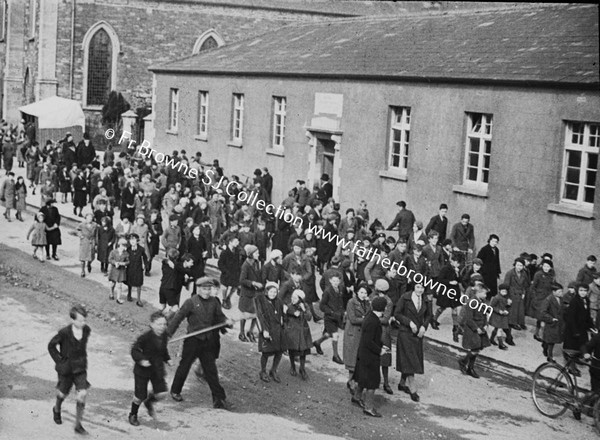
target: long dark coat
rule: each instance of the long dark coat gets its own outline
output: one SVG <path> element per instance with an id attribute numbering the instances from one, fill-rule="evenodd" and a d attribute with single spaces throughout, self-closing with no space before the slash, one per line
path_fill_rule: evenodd
<path id="1" fill-rule="evenodd" d="M 497 247 L 493 248 L 488 244 L 481 248 L 476 257 L 482 260 L 483 264 L 480 270 L 485 284 L 490 290 L 489 295 L 494 296 L 497 294 L 497 285 L 498 278 L 501 273 L 499 250 Z"/>
<path id="2" fill-rule="evenodd" d="M 260 329 L 258 346 L 259 352 L 266 353 L 277 353 L 281 352 L 286 348 L 284 345 L 284 330 L 283 321 L 284 315 L 283 308 L 283 304 L 277 296 L 274 300 L 270 300 L 265 294 L 260 294 L 255 297 L 255 307 Z M 269 332 L 270 339 L 264 338 L 263 331 L 265 330 Z"/>
<path id="3" fill-rule="evenodd" d="M 348 301 L 346 309 L 346 319 L 344 331 L 343 350 L 343 358 L 346 369 L 350 370 L 354 370 L 362 331 L 362 326 L 365 316 L 371 311 L 369 300 L 362 301 L 358 299 L 359 298 L 355 296 Z"/>
<path id="4" fill-rule="evenodd" d="M 487 321 L 486 316 L 480 307 L 481 303 L 480 301 L 475 309 L 468 305 L 462 307 L 459 318 L 459 322 L 462 327 L 464 332 L 463 334 L 462 345 L 464 349 L 471 350 L 479 350 L 490 345 L 489 339 L 484 335 L 480 335 L 477 333 L 477 329 L 484 329 Z M 474 298 L 474 297 L 469 300 L 469 305 Z"/>
<path id="5" fill-rule="evenodd" d="M 386 293 L 382 297 L 386 299 L 386 306 L 380 319 L 382 326 L 382 344 L 387 347 L 391 349 L 392 340 L 391 337 L 391 327 L 390 322 L 395 306 L 392 301 Z M 391 351 L 380 356 L 380 362 L 382 367 L 387 367 L 391 366 L 392 360 Z M 369 298 L 371 302 L 379 295 L 377 292 L 373 292 Z"/>
<path id="6" fill-rule="evenodd" d="M 330 284 L 324 291 L 320 303 L 320 309 L 324 314 L 324 332 L 329 334 L 336 333 L 339 329 L 343 328 L 342 324 L 344 315 L 343 300 L 343 292 L 341 286 L 339 286 L 337 292 Z"/>
<path id="7" fill-rule="evenodd" d="M 115 242 L 116 236 L 114 228 L 110 224 L 106 229 L 100 225 L 98 232 L 97 259 L 102 263 L 108 263 L 108 257 L 110 252 L 113 248 Z"/>
<path id="8" fill-rule="evenodd" d="M 16 192 L 15 188 L 16 184 L 15 180 L 5 179 L 0 189 L 0 197 L 5 200 L 1 203 L 8 209 L 14 209 L 16 206 Z"/>
<path id="9" fill-rule="evenodd" d="M 129 261 L 126 272 L 126 284 L 131 287 L 140 287 L 143 285 L 144 277 L 144 270 L 148 265 L 148 260 L 144 248 L 138 244 L 137 248 L 133 251 L 132 247 L 128 247 Z"/>
<path id="10" fill-rule="evenodd" d="M 150 253 L 151 258 L 158 255 L 160 246 L 160 238 L 163 233 L 162 223 L 161 225 L 160 217 L 157 217 L 157 220 L 149 225 L 148 230 L 148 238 L 149 242 L 148 246 Z"/>
<path id="11" fill-rule="evenodd" d="M 220 281 L 223 285 L 228 286 L 235 287 L 239 286 L 241 267 L 242 263 L 239 248 L 235 248 L 232 252 L 228 246 L 227 248 L 222 251 L 219 257 L 218 263 L 218 267 L 221 273 L 220 277 Z"/>
<path id="12" fill-rule="evenodd" d="M 505 274 L 504 283 L 509 286 L 509 296 L 512 301 L 511 307 L 509 311 L 509 325 L 525 325 L 525 299 L 526 299 L 530 288 L 531 282 L 528 271 L 524 268 L 519 275 L 514 268 Z"/>
<path id="13" fill-rule="evenodd" d="M 440 289 L 436 302 L 437 306 L 443 308 L 455 308 L 461 306 L 460 299 L 461 292 L 460 287 L 460 273 L 457 273 L 453 266 L 448 263 L 442 267 L 438 276 L 438 282 L 446 287 L 445 294 L 443 288 Z M 452 289 L 457 293 L 452 298 L 448 293 Z M 456 284 L 450 284 L 451 281 L 456 281 Z"/>
<path id="14" fill-rule="evenodd" d="M 397 356 L 396 369 L 402 373 L 407 374 L 424 374 L 423 345 L 423 338 L 418 338 L 410 327 L 410 322 L 414 322 L 418 329 L 422 326 L 428 328 L 431 317 L 429 308 L 425 299 L 425 294 L 421 299 L 421 308 L 417 310 L 412 300 L 412 292 L 407 292 L 401 297 L 396 306 L 394 316 L 396 320 L 400 325 L 397 340 Z"/>
<path id="15" fill-rule="evenodd" d="M 307 354 L 310 350 L 312 346 L 312 340 L 311 331 L 308 322 L 313 318 L 307 306 L 304 312 L 299 306 L 299 304 L 289 304 L 285 314 L 285 347 L 292 353 Z M 296 311 L 300 311 L 300 316 L 293 316 Z"/>
<path id="16" fill-rule="evenodd" d="M 202 254 L 207 250 L 207 246 L 204 237 L 200 236 L 197 238 L 192 236 L 187 240 L 186 245 L 186 252 L 191 254 L 194 258 L 194 264 L 192 268 L 192 274 L 194 278 L 199 278 L 205 276 L 205 262 Z"/>
<path id="17" fill-rule="evenodd" d="M 552 284 L 555 280 L 552 270 L 547 273 L 540 269 L 534 276 L 533 281 L 531 286 L 530 297 L 526 314 L 532 318 L 539 319 L 541 307 L 542 303 L 546 297 L 552 293 Z"/>
<path id="18" fill-rule="evenodd" d="M 580 350 L 582 346 L 588 342 L 588 330 L 594 328 L 594 324 L 591 318 L 590 313 L 589 298 L 583 298 L 577 294 L 575 294 L 564 314 L 565 325 L 563 349 Z"/>
<path id="19" fill-rule="evenodd" d="M 87 200 L 87 183 L 85 179 L 78 176 L 73 180 L 74 197 L 73 202 L 74 207 L 82 208 L 86 206 Z"/>
<path id="20" fill-rule="evenodd" d="M 256 295 L 261 294 L 263 290 L 262 288 L 258 288 L 252 285 L 252 282 L 262 283 L 260 271 L 257 261 L 249 259 L 245 259 L 247 260 L 242 264 L 239 282 L 240 286 L 240 297 L 238 307 L 241 312 L 253 314 L 256 313 L 254 302 Z"/>
<path id="21" fill-rule="evenodd" d="M 329 262 L 335 254 L 337 247 L 335 240 L 329 241 L 328 239 L 322 238 L 321 233 L 317 241 L 317 254 L 319 263 Z M 326 235 L 329 233 L 329 237 L 337 236 L 337 228 L 328 222 L 324 227 L 322 235 Z"/>
<path id="22" fill-rule="evenodd" d="M 278 219 L 275 233 L 272 239 L 272 248 L 280 250 L 285 256 L 288 252 L 288 240 L 292 233 L 292 228 L 290 224 L 282 219 Z"/>
<path id="23" fill-rule="evenodd" d="M 45 216 L 44 221 L 48 227 L 53 227 L 51 226 L 57 225 L 58 227 L 52 230 L 46 230 L 47 245 L 62 245 L 60 226 L 61 221 L 61 217 L 58 211 L 58 208 L 53 206 L 43 206 L 40 210 Z"/>
<path id="24" fill-rule="evenodd" d="M 563 342 L 564 338 L 564 329 L 565 325 L 564 318 L 564 310 L 561 298 L 556 298 L 553 293 L 543 301 L 540 314 L 540 318 L 545 324 L 542 336 L 543 342 L 554 344 L 559 344 Z M 558 321 L 554 321 L 554 319 L 558 319 Z"/>
<path id="25" fill-rule="evenodd" d="M 434 215 L 430 220 L 428 224 L 425 229 L 425 233 L 428 234 L 431 230 L 438 231 L 439 235 L 438 243 L 442 243 L 446 239 L 448 220 L 445 216 L 442 221 L 441 215 Z"/>
<path id="26" fill-rule="evenodd" d="M 379 317 L 371 310 L 365 317 L 362 324 L 355 371 L 353 378 L 357 381 L 359 387 L 371 390 L 379 388 L 381 379 L 380 372 L 380 357 L 382 346 L 382 326 Z"/>

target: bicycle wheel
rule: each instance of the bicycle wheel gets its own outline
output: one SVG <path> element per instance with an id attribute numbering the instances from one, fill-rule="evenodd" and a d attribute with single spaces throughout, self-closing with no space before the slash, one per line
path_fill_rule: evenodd
<path id="1" fill-rule="evenodd" d="M 599 433 L 600 431 L 600 398 L 598 398 L 595 403 L 593 409 L 593 415 L 595 426 Z"/>
<path id="2" fill-rule="evenodd" d="M 558 364 L 552 363 L 544 363 L 536 369 L 533 378 L 532 395 L 535 405 L 539 412 L 548 417 L 555 418 L 563 414 L 568 409 L 568 404 L 576 398 L 574 388 L 571 377 Z"/>

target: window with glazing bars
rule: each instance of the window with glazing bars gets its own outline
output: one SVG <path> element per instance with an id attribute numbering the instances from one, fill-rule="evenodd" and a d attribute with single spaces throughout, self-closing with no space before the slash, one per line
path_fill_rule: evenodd
<path id="1" fill-rule="evenodd" d="M 472 183 L 487 186 L 489 179 L 492 139 L 492 115 L 480 113 L 467 113 L 466 163 L 464 179 L 466 183 Z"/>
<path id="2" fill-rule="evenodd" d="M 600 150 L 600 124 L 577 122 L 566 122 L 565 146 L 563 164 L 561 201 L 580 205 L 589 208 L 593 207 L 598 166 L 598 158 Z"/>

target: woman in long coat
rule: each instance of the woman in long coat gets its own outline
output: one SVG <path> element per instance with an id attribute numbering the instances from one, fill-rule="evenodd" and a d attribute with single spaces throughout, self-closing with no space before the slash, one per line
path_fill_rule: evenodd
<path id="1" fill-rule="evenodd" d="M 163 230 L 159 210 L 152 210 L 150 214 L 149 224 L 148 229 L 148 246 L 150 254 L 149 255 L 149 264 L 146 271 L 146 277 L 150 274 L 153 258 L 159 253 L 160 243 L 160 238 L 163 234 Z"/>
<path id="2" fill-rule="evenodd" d="M 24 221 L 22 217 L 22 212 L 26 210 L 27 185 L 26 184 L 23 177 L 19 176 L 17 179 L 15 186 L 16 202 L 16 218 L 21 221 Z"/>
<path id="3" fill-rule="evenodd" d="M 133 180 L 128 180 L 124 188 L 121 193 L 121 212 L 120 216 L 121 220 L 126 217 L 128 217 L 130 221 L 133 221 L 135 213 L 135 196 L 137 192 L 134 184 Z"/>
<path id="4" fill-rule="evenodd" d="M 143 248 L 146 255 L 146 259 L 150 259 L 150 252 L 148 244 L 148 239 L 149 229 L 145 222 L 145 216 L 141 214 L 137 216 L 136 220 L 131 229 L 131 233 L 138 235 L 139 239 L 139 245 Z"/>
<path id="5" fill-rule="evenodd" d="M 37 142 L 34 142 L 29 148 L 25 155 L 26 163 L 26 171 L 27 179 L 30 180 L 30 188 L 35 188 L 35 182 L 37 182 L 36 168 L 39 161 L 40 157 L 39 151 L 37 146 Z"/>
<path id="6" fill-rule="evenodd" d="M 46 232 L 47 242 L 46 249 L 47 259 L 50 259 L 50 247 L 52 247 L 52 258 L 57 261 L 59 260 L 57 253 L 57 247 L 62 244 L 60 227 L 61 219 L 58 209 L 55 205 L 56 201 L 57 200 L 51 199 L 46 201 L 46 205 L 39 210 L 45 214 L 44 220 L 47 226 Z"/>
<path id="7" fill-rule="evenodd" d="M 521 257 L 514 260 L 514 268 L 507 272 L 504 279 L 504 284 L 508 284 L 510 298 L 512 302 L 509 312 L 509 326 L 516 330 L 526 330 L 525 319 L 526 299 L 529 293 L 531 282 L 528 271 L 525 268 L 525 261 Z"/>
<path id="8" fill-rule="evenodd" d="M 534 338 L 540 342 L 542 341 L 539 335 L 542 321 L 540 319 L 541 306 L 545 298 L 552 293 L 552 284 L 555 280 L 554 274 L 551 270 L 553 266 L 552 262 L 548 260 L 544 260 L 542 264 L 542 270 L 539 270 L 534 276 L 531 288 L 531 298 L 527 312 L 527 315 L 536 319 L 536 328 Z"/>
<path id="9" fill-rule="evenodd" d="M 16 184 L 14 180 L 14 173 L 11 172 L 2 183 L 2 185 L 0 188 L 0 198 L 6 210 L 4 214 L 5 218 L 9 221 L 12 221 L 10 217 L 10 211 L 15 208 L 16 204 Z"/>
<path id="10" fill-rule="evenodd" d="M 292 233 L 292 227 L 288 222 L 284 220 L 282 215 L 282 217 L 278 218 L 276 222 L 276 230 L 274 235 L 272 239 L 272 248 L 277 249 L 281 251 L 283 255 L 287 255 L 289 253 L 288 248 L 288 242 L 290 237 Z M 291 209 L 285 209 L 285 214 L 290 213 L 291 215 Z"/>
<path id="11" fill-rule="evenodd" d="M 79 207 L 79 216 L 81 216 L 82 209 L 86 206 L 87 200 L 87 184 L 84 172 L 80 170 L 77 176 L 73 181 L 74 196 L 73 197 L 73 213 L 77 215 L 77 210 Z"/>
<path id="12" fill-rule="evenodd" d="M 474 369 L 475 360 L 482 349 L 491 345 L 485 329 L 487 318 L 482 309 L 485 300 L 489 290 L 479 282 L 477 282 L 471 289 L 473 293 L 469 301 L 468 305 L 462 307 L 459 318 L 459 322 L 463 329 L 462 347 L 468 351 L 464 358 L 459 359 L 459 366 L 462 372 L 471 376 L 477 379 L 479 376 Z M 471 307 L 474 302 L 475 307 Z"/>
<path id="13" fill-rule="evenodd" d="M 410 394 L 412 400 L 418 402 L 419 398 L 414 382 L 414 374 L 424 374 L 423 349 L 423 337 L 429 325 L 431 317 L 424 293 L 425 290 L 423 284 L 415 283 L 413 290 L 402 295 L 395 309 L 394 317 L 399 324 L 399 328 L 397 340 L 397 363 L 396 368 L 402 374 L 398 389 Z"/>
<path id="14" fill-rule="evenodd" d="M 258 264 L 258 258 L 259 252 L 257 247 L 248 243 L 244 249 L 247 256 L 246 261 L 242 264 L 239 282 L 240 286 L 240 297 L 238 305 L 242 318 L 240 321 L 240 330 L 239 339 L 244 342 L 255 342 L 256 340 L 253 332 L 254 328 L 257 324 L 256 317 L 256 311 L 254 303 L 255 296 L 262 293 L 264 287 L 262 283 L 261 274 Z M 252 319 L 249 331 L 245 334 L 245 320 Z"/>
<path id="15" fill-rule="evenodd" d="M 139 235 L 132 233 L 129 237 L 129 247 L 127 251 L 129 256 L 129 263 L 126 270 L 126 283 L 128 287 L 127 301 L 133 301 L 132 294 L 132 288 L 135 287 L 137 291 L 137 300 L 136 304 L 140 307 L 144 307 L 141 301 L 141 287 L 143 286 L 144 278 L 144 271 L 148 263 L 148 259 L 145 251 L 141 245 Z"/>
<path id="16" fill-rule="evenodd" d="M 305 368 L 306 355 L 310 354 L 312 343 L 311 331 L 308 323 L 312 318 L 311 313 L 304 303 L 305 295 L 301 290 L 297 290 L 292 293 L 290 305 L 284 307 L 285 318 L 285 347 L 287 348 L 291 366 L 290 373 L 293 377 L 297 375 L 295 364 L 296 357 L 299 357 L 300 364 L 299 373 L 303 381 L 308 378 Z"/>
<path id="17" fill-rule="evenodd" d="M 386 299 L 386 306 L 380 319 L 382 326 L 382 344 L 387 347 L 391 348 L 392 341 L 391 336 L 391 325 L 392 312 L 394 308 L 392 301 L 387 294 L 389 290 L 389 283 L 384 279 L 378 279 L 375 283 L 375 289 L 369 298 L 372 303 L 375 298 L 380 297 Z M 381 369 L 384 382 L 383 387 L 384 391 L 388 394 L 394 394 L 389 384 L 389 368 L 392 363 L 391 351 L 381 355 L 380 360 Z"/>
<path id="18" fill-rule="evenodd" d="M 498 279 L 501 273 L 499 250 L 497 245 L 499 238 L 496 234 L 491 234 L 488 239 L 488 244 L 482 247 L 478 253 L 477 258 L 481 259 L 483 263 L 482 267 L 480 271 L 484 279 L 484 283 L 490 290 L 488 294 L 488 300 L 497 294 L 497 285 Z"/>
<path id="19" fill-rule="evenodd" d="M 357 291 L 353 297 L 349 300 L 346 309 L 346 319 L 344 331 L 343 348 L 343 358 L 345 367 L 349 372 L 349 378 L 347 385 L 352 393 L 353 387 L 353 378 L 360 339 L 362 326 L 365 317 L 370 310 L 370 304 L 368 298 L 370 290 L 366 283 L 361 283 L 358 287 Z"/>
<path id="20" fill-rule="evenodd" d="M 563 349 L 580 350 L 582 346 L 588 342 L 588 331 L 595 328 L 594 323 L 591 317 L 590 312 L 589 290 L 588 286 L 581 284 L 577 286 L 577 292 L 569 304 L 565 312 L 564 317 L 565 325 Z"/>
<path id="21" fill-rule="evenodd" d="M 359 344 L 356 367 L 354 378 L 357 382 L 357 386 L 352 401 L 362 407 L 365 414 L 375 417 L 382 417 L 376 410 L 374 403 L 374 395 L 375 391 L 379 386 L 381 378 L 379 373 L 380 363 L 380 357 L 384 351 L 384 347 L 382 341 L 382 327 L 380 319 L 386 306 L 386 302 L 384 298 L 376 297 L 372 303 L 373 310 L 366 315 L 362 325 L 361 335 Z"/>
<path id="22" fill-rule="evenodd" d="M 72 192 L 72 182 L 71 177 L 69 171 L 66 166 L 62 166 L 58 174 L 58 180 L 59 186 L 58 190 L 62 193 L 62 203 L 66 203 L 68 194 Z"/>
<path id="23" fill-rule="evenodd" d="M 277 369 L 282 358 L 284 349 L 284 333 L 283 320 L 284 316 L 283 303 L 278 297 L 278 285 L 274 282 L 267 282 L 265 289 L 266 294 L 260 294 L 256 296 L 255 301 L 256 312 L 260 330 L 258 341 L 258 350 L 262 353 L 261 360 L 261 364 L 260 379 L 266 382 L 270 382 L 270 378 L 279 383 L 280 379 L 277 373 Z M 273 360 L 272 367 L 268 374 L 266 370 L 268 358 L 273 356 Z"/>
<path id="24" fill-rule="evenodd" d="M 81 263 L 81 277 L 85 277 L 85 267 L 87 262 L 88 272 L 91 272 L 91 263 L 95 257 L 95 249 L 97 245 L 98 224 L 93 221 L 94 217 L 92 213 L 87 213 L 84 220 L 77 228 L 80 240 L 79 253 L 79 259 Z"/>
<path id="25" fill-rule="evenodd" d="M 116 234 L 111 221 L 110 217 L 106 216 L 101 219 L 101 223 L 98 231 L 98 235 L 97 258 L 100 262 L 101 266 L 101 271 L 106 277 L 108 274 L 108 257 L 113 248 L 116 238 Z"/>

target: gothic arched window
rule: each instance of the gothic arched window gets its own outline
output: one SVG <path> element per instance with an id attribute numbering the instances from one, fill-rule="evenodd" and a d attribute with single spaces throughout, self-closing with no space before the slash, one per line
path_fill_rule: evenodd
<path id="1" fill-rule="evenodd" d="M 84 69 L 83 100 L 84 106 L 101 106 L 106 103 L 110 92 L 116 89 L 117 56 L 120 51 L 118 39 L 114 30 L 107 22 L 99 22 L 90 28 L 84 37 L 83 45 L 84 53 Z"/>

